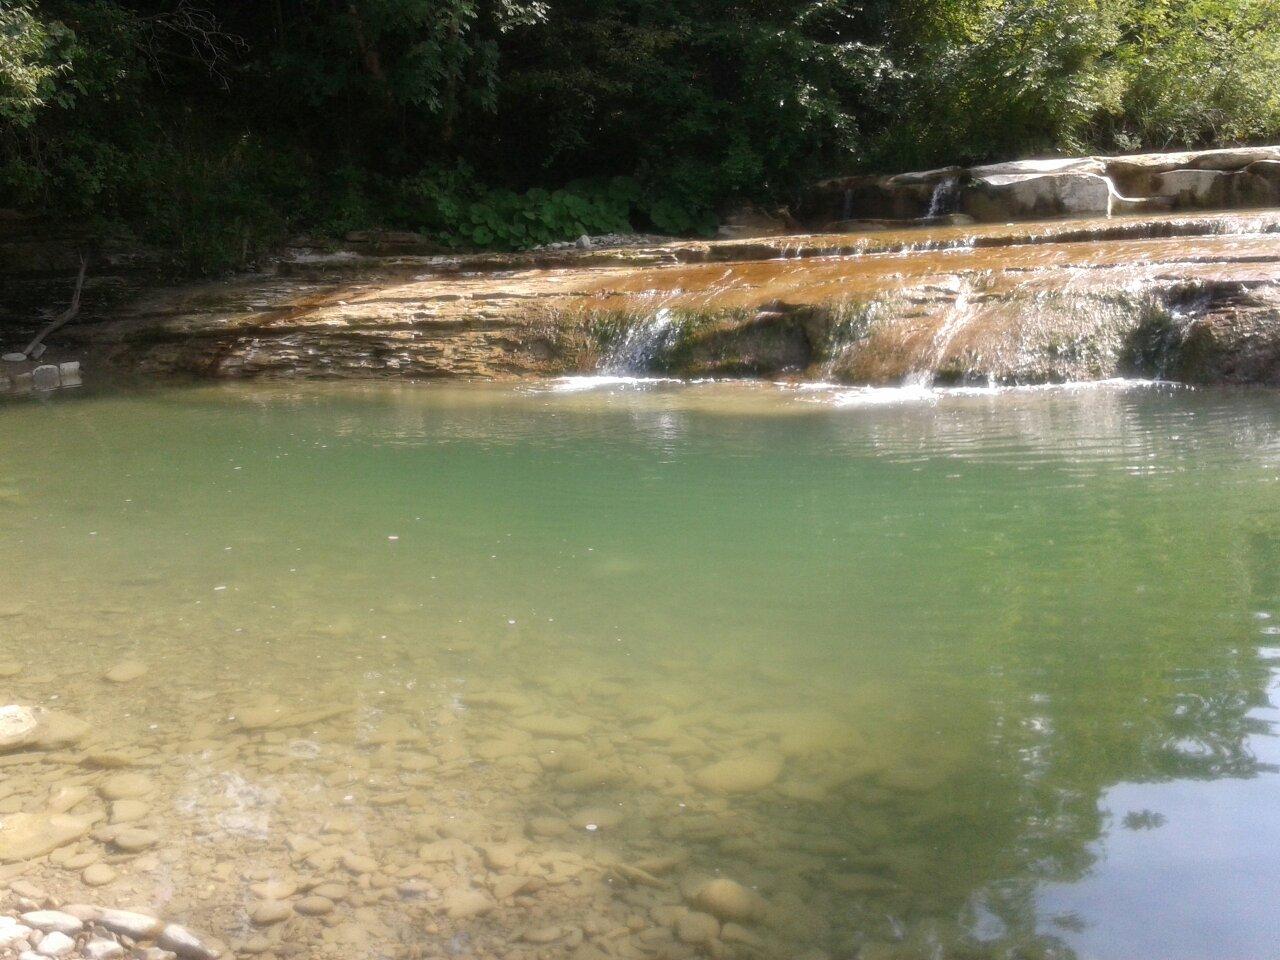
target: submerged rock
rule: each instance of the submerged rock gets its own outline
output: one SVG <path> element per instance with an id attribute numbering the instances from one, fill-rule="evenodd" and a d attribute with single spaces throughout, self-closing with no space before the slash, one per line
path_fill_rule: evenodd
<path id="1" fill-rule="evenodd" d="M 135 681 L 148 674 L 148 668 L 146 664 L 139 661 L 122 661 L 109 668 L 103 675 L 104 679 L 110 682 L 118 684 L 125 684 Z"/>
<path id="2" fill-rule="evenodd" d="M 24 861 L 45 855 L 88 834 L 91 824 L 88 819 L 59 813 L 19 813 L 5 815 L 0 821 L 0 864 Z"/>
<path id="3" fill-rule="evenodd" d="M 695 889 L 690 898 L 690 903 L 697 908 L 722 920 L 745 922 L 757 920 L 764 916 L 768 905 L 760 895 L 735 881 L 721 878 L 708 881 Z"/>
<path id="4" fill-rule="evenodd" d="M 84 738 L 90 730 L 90 725 L 84 721 L 70 715 L 40 707 L 26 707 L 16 703 L 0 707 L 0 752 L 30 749 L 52 749 L 73 744 Z"/>
<path id="5" fill-rule="evenodd" d="M 756 792 L 764 789 L 774 783 L 781 773 L 783 766 L 781 757 L 769 754 L 761 754 L 727 759 L 712 764 L 698 771 L 693 778 L 694 783 L 701 788 L 710 792 L 730 794 Z"/>

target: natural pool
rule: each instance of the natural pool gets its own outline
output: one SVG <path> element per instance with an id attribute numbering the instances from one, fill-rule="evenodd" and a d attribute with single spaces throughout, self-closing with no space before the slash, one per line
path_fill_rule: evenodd
<path id="1" fill-rule="evenodd" d="M 112 390 L 0 406 L 0 703 L 60 710 L 90 725 L 70 742 L 0 755 L 0 860 L 6 820 L 63 806 L 92 829 L 40 858 L 14 858 L 0 869 L 67 900 L 148 909 L 222 939 L 237 956 L 300 957 L 943 957 L 1250 958 L 1269 954 L 1280 935 L 1280 785 L 1273 701 L 1280 655 L 1280 394 L 1124 385 L 943 393 L 596 380 L 537 385 L 244 385 Z"/>

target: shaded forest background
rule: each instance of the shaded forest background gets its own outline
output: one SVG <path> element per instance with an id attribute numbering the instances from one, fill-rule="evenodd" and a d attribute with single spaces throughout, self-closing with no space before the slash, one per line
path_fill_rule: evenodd
<path id="1" fill-rule="evenodd" d="M 45 0 L 39 3 L 0 0 L 0 205 L 131 235 L 167 250 L 182 269 L 205 272 L 243 265 L 294 231 L 332 235 L 375 226 L 418 230 L 450 247 L 521 247 L 593 233 L 637 229 L 689 235 L 714 230 L 718 214 L 742 202 L 786 203 L 815 178 L 864 170 L 903 170 L 1039 154 L 1206 146 L 1280 139 L 1280 0 L 485 0 Z"/>

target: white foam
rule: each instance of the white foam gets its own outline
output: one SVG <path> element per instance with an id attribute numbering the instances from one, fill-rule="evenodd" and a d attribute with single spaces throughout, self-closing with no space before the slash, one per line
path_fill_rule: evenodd
<path id="1" fill-rule="evenodd" d="M 605 374 L 595 375 L 568 376 L 555 379 L 550 389 L 558 393 L 576 393 L 606 388 L 625 387 L 643 387 L 664 384 L 686 384 L 706 381 L 683 380 L 678 378 L 650 377 Z"/>
<path id="2" fill-rule="evenodd" d="M 857 387 L 832 390 L 829 396 L 815 398 L 815 402 L 825 402 L 837 407 L 852 407 L 915 403 L 935 403 L 946 398 L 963 397 L 981 397 L 1035 393 L 1073 393 L 1094 390 L 1120 390 L 1145 389 L 1158 386 L 1173 387 L 1180 385 L 1154 380 L 1113 378 L 1104 380 L 1025 385 L 1010 385 L 931 387 L 915 384 L 893 387 Z"/>

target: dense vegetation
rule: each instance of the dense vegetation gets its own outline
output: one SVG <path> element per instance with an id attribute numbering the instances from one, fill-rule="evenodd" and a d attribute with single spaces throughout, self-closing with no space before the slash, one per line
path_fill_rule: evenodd
<path id="1" fill-rule="evenodd" d="M 1045 152 L 1205 145 L 1280 137 L 1280 0 L 582 0 L 0 0 L 0 203 L 135 231 L 193 270 L 235 266 L 294 229 L 334 234 L 374 225 L 418 229 L 452 245 L 517 246 L 630 227 L 680 233 L 710 230 L 719 211 L 744 200 L 785 201 L 809 178 L 860 169 L 900 169 Z"/>

